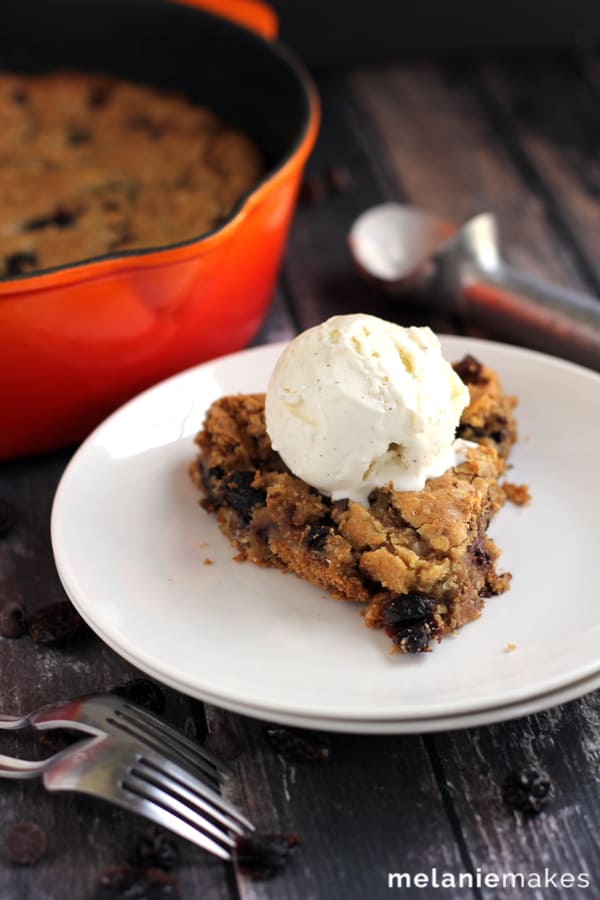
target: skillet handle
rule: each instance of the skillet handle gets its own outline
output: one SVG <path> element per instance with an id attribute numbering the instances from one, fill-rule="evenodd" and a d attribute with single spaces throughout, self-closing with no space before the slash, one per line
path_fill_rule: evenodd
<path id="1" fill-rule="evenodd" d="M 180 3 L 204 10 L 224 18 L 255 32 L 266 40 L 275 40 L 278 34 L 279 24 L 277 15 L 270 5 L 262 0 L 174 0 Z"/>

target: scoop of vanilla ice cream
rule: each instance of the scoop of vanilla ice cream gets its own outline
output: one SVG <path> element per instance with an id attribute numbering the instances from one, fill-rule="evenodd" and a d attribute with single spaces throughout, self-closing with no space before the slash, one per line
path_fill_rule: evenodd
<path id="1" fill-rule="evenodd" d="M 403 327 L 366 314 L 335 316 L 323 323 L 304 332 L 289 344 L 279 359 L 271 377 L 266 398 L 266 424 L 272 445 L 293 473 L 334 500 L 348 498 L 366 504 L 371 490 L 391 483 L 396 490 L 422 490 L 428 477 L 437 477 L 464 457 L 466 441 L 455 441 L 455 431 L 469 398 L 468 389 L 442 355 L 439 340 L 428 327 Z"/>

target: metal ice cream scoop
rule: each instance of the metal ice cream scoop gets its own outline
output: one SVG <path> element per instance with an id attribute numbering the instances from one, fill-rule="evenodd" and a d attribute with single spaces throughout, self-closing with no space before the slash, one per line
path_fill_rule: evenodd
<path id="1" fill-rule="evenodd" d="M 503 261 L 500 254 L 496 218 L 488 212 L 474 217 L 461 227 L 448 223 L 429 213 L 412 207 L 389 203 L 369 209 L 356 220 L 349 234 L 350 249 L 359 269 L 387 291 L 396 295 L 410 292 L 442 311 L 459 314 L 473 322 L 484 326 L 499 337 L 564 357 L 600 371 L 600 300 L 517 271 Z"/>

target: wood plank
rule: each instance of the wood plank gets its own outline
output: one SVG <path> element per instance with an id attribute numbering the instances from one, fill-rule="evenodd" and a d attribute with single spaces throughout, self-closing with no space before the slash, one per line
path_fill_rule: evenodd
<path id="1" fill-rule="evenodd" d="M 553 217 L 545 201 L 515 164 L 508 147 L 499 134 L 473 86 L 473 75 L 471 69 L 456 66 L 451 70 L 424 63 L 375 67 L 359 71 L 354 77 L 357 93 L 376 129 L 394 172 L 410 203 L 428 209 L 454 221 L 463 222 L 479 212 L 492 211 L 498 216 L 505 255 L 515 266 L 557 282 L 579 287 L 588 287 L 573 251 L 555 231 Z"/>
<path id="2" fill-rule="evenodd" d="M 532 186 L 545 196 L 563 242 L 577 248 L 578 263 L 592 292 L 600 296 L 600 265 L 598 233 L 600 226 L 600 159 L 598 155 L 598 118 L 600 114 L 600 99 L 586 82 L 572 59 L 559 57 L 549 59 L 522 61 L 509 67 L 493 64 L 482 66 L 479 77 L 489 106 L 507 135 L 512 139 L 515 152 L 525 170 L 531 173 Z"/>
<path id="3" fill-rule="evenodd" d="M 62 900 L 66 897 L 92 896 L 97 875 L 105 869 L 123 862 L 134 833 L 145 826 L 145 821 L 95 799 L 74 795 L 47 794 L 39 782 L 5 782 L 0 793 L 0 897 L 12 900 Z M 2 464 L 0 468 L 0 496 L 14 500 L 19 522 L 11 533 L 0 540 L 0 600 L 19 599 L 29 611 L 65 598 L 53 562 L 49 536 L 49 514 L 53 493 L 70 453 L 61 452 L 34 459 Z M 106 689 L 141 675 L 91 633 L 59 646 L 36 646 L 26 637 L 16 640 L 0 639 L 0 711 L 10 714 L 31 710 L 46 702 Z M 223 865 L 181 840 L 182 864 L 178 872 L 183 897 L 213 897 L 217 900 L 230 900 L 232 895 Z M 32 820 L 45 829 L 50 840 L 47 854 L 36 866 L 18 866 L 10 863 L 1 849 L 3 834 L 13 823 Z M 192 734 L 204 726 L 196 706 L 184 696 L 166 690 L 166 715 Z M 0 752 L 17 753 L 23 757 L 40 755 L 34 735 L 0 734 Z"/>
<path id="4" fill-rule="evenodd" d="M 402 191 L 394 181 L 379 145 L 374 145 L 370 132 L 371 122 L 365 119 L 353 96 L 351 79 L 344 75 L 332 74 L 319 80 L 319 88 L 324 109 L 320 136 L 308 166 L 308 176 L 322 176 L 331 165 L 346 167 L 352 178 L 352 183 L 344 193 L 330 193 L 319 204 L 299 206 L 293 224 L 284 267 L 284 280 L 292 295 L 298 326 L 303 329 L 319 323 L 331 315 L 343 313 L 365 312 L 405 324 L 430 324 L 441 332 L 455 331 L 453 324 L 449 317 L 432 317 L 430 312 L 411 304 L 408 299 L 394 300 L 364 282 L 356 272 L 347 244 L 347 234 L 356 217 L 372 205 L 392 199 L 401 199 Z"/>
<path id="5" fill-rule="evenodd" d="M 599 734 L 600 714 L 600 695 L 598 691 L 586 698 L 527 718 L 490 727 L 435 736 L 435 745 L 444 769 L 458 819 L 470 852 L 483 871 L 499 874 L 504 872 L 539 873 L 543 878 L 545 867 L 551 872 L 591 875 L 592 886 L 522 891 L 523 895 L 582 899 L 594 894 L 600 872 L 600 797 L 598 792 L 600 752 Z M 554 794 L 544 811 L 531 820 L 505 806 L 502 795 L 502 784 L 508 772 L 523 765 L 540 767 L 547 771 L 554 783 Z M 482 900 L 508 900 L 520 894 L 510 887 L 482 888 Z"/>
<path id="6" fill-rule="evenodd" d="M 246 900 L 377 900 L 390 897 L 387 879 L 389 872 L 419 873 L 434 865 L 445 871 L 458 873 L 465 867 L 451 830 L 440 790 L 420 736 L 400 736 L 386 737 L 331 734 L 331 759 L 312 763 L 294 763 L 275 752 L 264 737 L 264 723 L 206 706 L 209 730 L 225 725 L 233 734 L 242 752 L 230 762 L 235 777 L 222 786 L 226 796 L 248 812 L 260 831 L 298 834 L 302 841 L 286 869 L 269 881 L 257 881 L 237 873 L 240 897 Z M 466 890 L 460 897 L 477 896 Z"/>

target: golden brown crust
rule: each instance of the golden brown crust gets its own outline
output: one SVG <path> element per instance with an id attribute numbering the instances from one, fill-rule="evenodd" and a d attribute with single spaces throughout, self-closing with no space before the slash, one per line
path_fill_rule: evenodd
<path id="1" fill-rule="evenodd" d="M 0 74 L 0 239 L 0 275 L 12 275 L 81 260 L 115 251 L 162 246 L 196 237 L 220 224 L 240 197 L 255 185 L 262 174 L 262 161 L 256 147 L 247 137 L 225 126 L 213 113 L 177 95 L 106 76 L 63 72 L 38 75 Z"/>
<path id="2" fill-rule="evenodd" d="M 483 444 L 468 450 L 464 463 L 429 481 L 421 492 L 398 492 L 386 487 L 371 492 L 368 509 L 352 501 L 333 502 L 290 473 L 271 447 L 264 423 L 264 394 L 227 396 L 213 403 L 207 414 L 203 429 L 195 439 L 201 452 L 191 470 L 192 479 L 205 494 L 204 507 L 216 513 L 221 528 L 238 550 L 238 557 L 262 565 L 288 569 L 338 598 L 362 602 L 368 627 L 384 627 L 400 651 L 418 652 L 428 648 L 432 640 L 479 616 L 485 598 L 506 590 L 511 576 L 495 572 L 499 549 L 485 533 L 490 519 L 506 499 L 497 479 L 505 465 L 490 435 L 483 435 Z M 503 397 L 495 374 L 484 368 L 486 380 L 475 388 L 469 384 L 472 400 L 462 424 L 479 428 L 505 417 L 502 448 L 505 453 L 514 439 L 513 400 Z M 483 385 L 489 385 L 490 394 L 486 401 Z"/>

